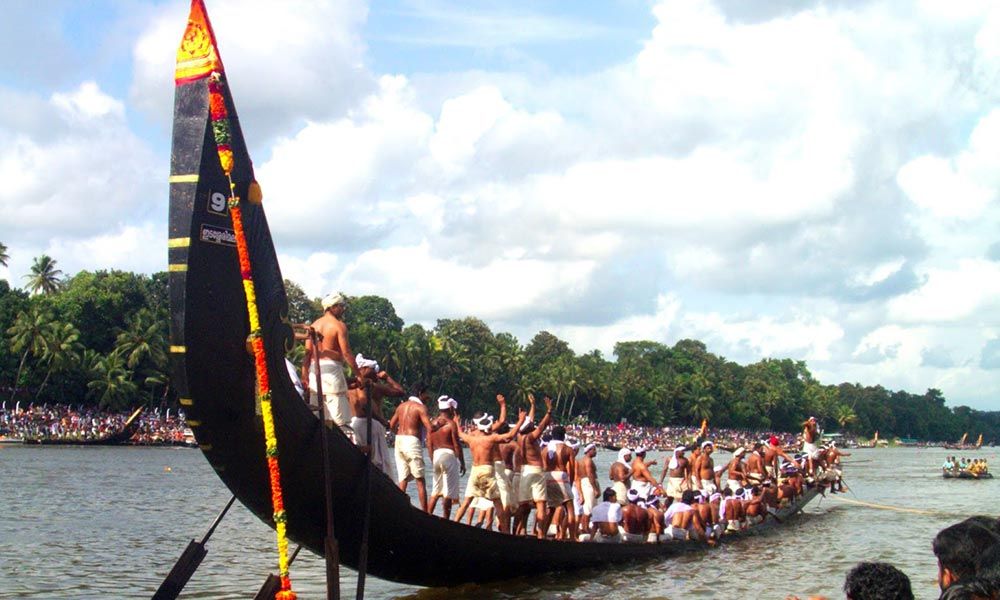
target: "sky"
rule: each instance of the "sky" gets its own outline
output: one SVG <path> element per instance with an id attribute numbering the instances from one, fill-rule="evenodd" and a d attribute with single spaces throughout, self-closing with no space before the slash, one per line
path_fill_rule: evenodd
<path id="1" fill-rule="evenodd" d="M 598 349 L 610 358 L 616 341 L 700 339 L 715 353 L 744 364 L 768 357 L 803 359 L 822 383 L 856 382 L 919 393 L 939 387 L 953 405 L 1000 410 L 1000 3 L 960 0 L 608 0 L 604 2 L 440 0 L 326 1 L 206 0 L 285 275 L 316 298 L 334 290 L 387 297 L 407 324 L 473 315 L 527 343 L 538 330 L 552 331 L 580 353 Z M 91 0 L 7 0 L 0 37 L 0 236 L 12 259 L 0 277 L 22 287 L 34 257 L 48 253 L 64 272 L 118 268 L 148 273 L 164 270 L 174 58 L 189 8 L 186 1 Z"/>

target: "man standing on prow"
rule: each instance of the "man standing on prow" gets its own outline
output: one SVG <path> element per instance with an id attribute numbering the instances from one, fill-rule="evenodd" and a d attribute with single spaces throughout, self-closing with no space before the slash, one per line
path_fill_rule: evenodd
<path id="1" fill-rule="evenodd" d="M 359 369 L 357 378 L 350 384 L 348 394 L 353 414 L 351 425 L 357 443 L 365 452 L 370 454 L 372 462 L 385 473 L 389 473 L 389 456 L 385 432 L 389 422 L 382 414 L 382 400 L 387 397 L 400 397 L 405 395 L 404 389 L 384 371 L 381 371 L 377 362 L 366 358 L 360 352 L 355 359 Z M 371 401 L 371 442 L 368 437 L 369 419 L 368 411 L 369 397 Z"/>
<path id="2" fill-rule="evenodd" d="M 807 471 L 809 475 L 815 475 L 815 470 L 814 461 L 820 459 L 820 451 L 816 443 L 820 435 L 816 418 L 811 416 L 803 424 L 803 451 L 807 456 Z"/>
<path id="3" fill-rule="evenodd" d="M 317 390 L 321 385 L 323 397 L 322 401 L 324 420 L 327 425 L 339 427 L 347 437 L 353 441 L 354 432 L 350 425 L 352 413 L 348 397 L 348 386 L 344 371 L 345 364 L 350 366 L 353 374 L 357 374 L 359 369 L 349 345 L 347 326 L 341 319 L 346 309 L 346 297 L 340 293 L 333 293 L 323 298 L 321 303 L 325 313 L 310 326 L 319 334 L 319 347 L 314 349 L 311 339 L 306 340 L 302 370 L 303 380 L 309 381 L 310 403 L 314 398 L 319 402 Z M 317 381 L 314 358 L 318 355 L 320 373 Z"/>
<path id="4" fill-rule="evenodd" d="M 527 421 L 519 428 L 518 445 L 518 454 L 523 460 L 518 495 L 520 505 L 515 523 L 515 531 L 526 530 L 533 503 L 536 512 L 535 519 L 535 535 L 540 539 L 544 539 L 546 534 L 541 525 L 546 513 L 546 483 L 541 454 L 538 441 L 551 419 L 552 399 L 545 394 L 546 413 L 537 426 Z M 535 400 L 533 394 L 528 394 L 529 404 L 534 407 Z"/>
<path id="5" fill-rule="evenodd" d="M 428 452 L 431 456 L 434 474 L 431 498 L 428 512 L 433 513 L 438 499 L 443 497 L 443 517 L 449 520 L 453 504 L 459 500 L 460 477 L 467 471 L 458 435 L 458 426 L 454 423 L 458 402 L 446 396 L 441 396 L 437 402 L 440 413 L 431 426 L 438 426 L 437 430 L 428 435 Z"/>
<path id="6" fill-rule="evenodd" d="M 429 399 L 425 384 L 420 383 L 413 387 L 411 396 L 397 407 L 390 421 L 390 429 L 396 433 L 395 444 L 395 457 L 400 491 L 406 492 L 408 482 L 412 479 L 416 480 L 418 496 L 422 510 L 427 511 L 428 505 L 424 475 L 424 462 L 421 444 L 421 439 L 425 434 L 433 431 L 424 402 Z"/>

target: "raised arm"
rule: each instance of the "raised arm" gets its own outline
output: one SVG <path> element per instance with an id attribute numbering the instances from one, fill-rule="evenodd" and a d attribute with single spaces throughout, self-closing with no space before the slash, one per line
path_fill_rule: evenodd
<path id="1" fill-rule="evenodd" d="M 490 432 L 495 432 L 499 430 L 506 421 L 507 415 L 507 410 L 504 395 L 498 393 L 496 396 L 497 403 L 499 404 L 499 415 L 497 419 L 490 428 Z"/>
<path id="2" fill-rule="evenodd" d="M 529 436 L 532 440 L 536 440 L 540 438 L 544 430 L 549 424 L 551 421 L 551 415 L 552 401 L 550 397 L 545 396 L 544 399 L 546 406 L 546 413 L 538 424 L 535 430 L 530 433 Z"/>
<path id="3" fill-rule="evenodd" d="M 535 398 L 533 394 L 529 393 L 527 397 L 530 406 L 527 419 L 534 423 L 536 414 L 535 411 Z"/>
<path id="4" fill-rule="evenodd" d="M 516 425 L 504 434 L 494 434 L 495 440 L 504 443 L 509 441 L 515 437 L 526 418 L 526 413 L 523 409 L 519 409 L 519 418 Z"/>

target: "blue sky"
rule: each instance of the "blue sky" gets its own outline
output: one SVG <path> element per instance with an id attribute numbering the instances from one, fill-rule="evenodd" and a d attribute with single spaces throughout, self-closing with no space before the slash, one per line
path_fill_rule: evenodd
<path id="1" fill-rule="evenodd" d="M 732 0 L 621 0 L 598 3 L 308 0 L 284 2 L 207 0 L 266 204 L 284 273 L 317 297 L 333 289 L 387 296 L 408 323 L 474 314 L 525 341 L 539 329 L 549 329 L 583 352 L 596 348 L 608 355 L 617 340 L 702 338 L 713 352 L 744 363 L 770 356 L 804 359 L 823 382 L 852 381 L 917 392 L 940 387 L 952 403 L 1000 409 L 1000 260 L 1000 113 L 994 110 L 1000 49 L 1000 8 L 975 1 L 799 0 L 756 4 Z M 0 237 L 13 257 L 0 276 L 20 286 L 34 256 L 48 252 L 66 272 L 113 267 L 148 272 L 163 270 L 173 57 L 187 14 L 187 1 L 7 2 L 0 32 Z"/>

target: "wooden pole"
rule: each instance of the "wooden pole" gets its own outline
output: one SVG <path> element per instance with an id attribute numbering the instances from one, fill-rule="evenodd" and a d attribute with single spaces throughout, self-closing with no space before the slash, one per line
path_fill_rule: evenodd
<path id="1" fill-rule="evenodd" d="M 358 574 L 356 600 L 363 600 L 365 587 L 368 552 L 368 543 L 370 523 L 372 484 L 372 455 L 374 451 L 374 443 L 372 439 L 372 430 L 373 408 L 371 382 L 366 380 L 365 385 L 367 400 L 367 409 L 366 438 L 368 446 L 367 459 L 364 472 L 365 486 L 365 500 L 362 524 L 362 534 L 359 555 Z"/>
<path id="2" fill-rule="evenodd" d="M 325 486 L 326 522 L 326 535 L 324 543 L 324 552 L 326 568 L 327 600 L 340 600 L 339 577 L 339 546 L 334 532 L 333 509 L 332 477 L 330 464 L 328 431 L 325 419 L 324 406 L 324 397 L 322 391 L 318 338 L 316 330 L 310 326 L 309 335 L 313 350 L 313 364 L 315 376 L 321 434 L 322 452 Z"/>

